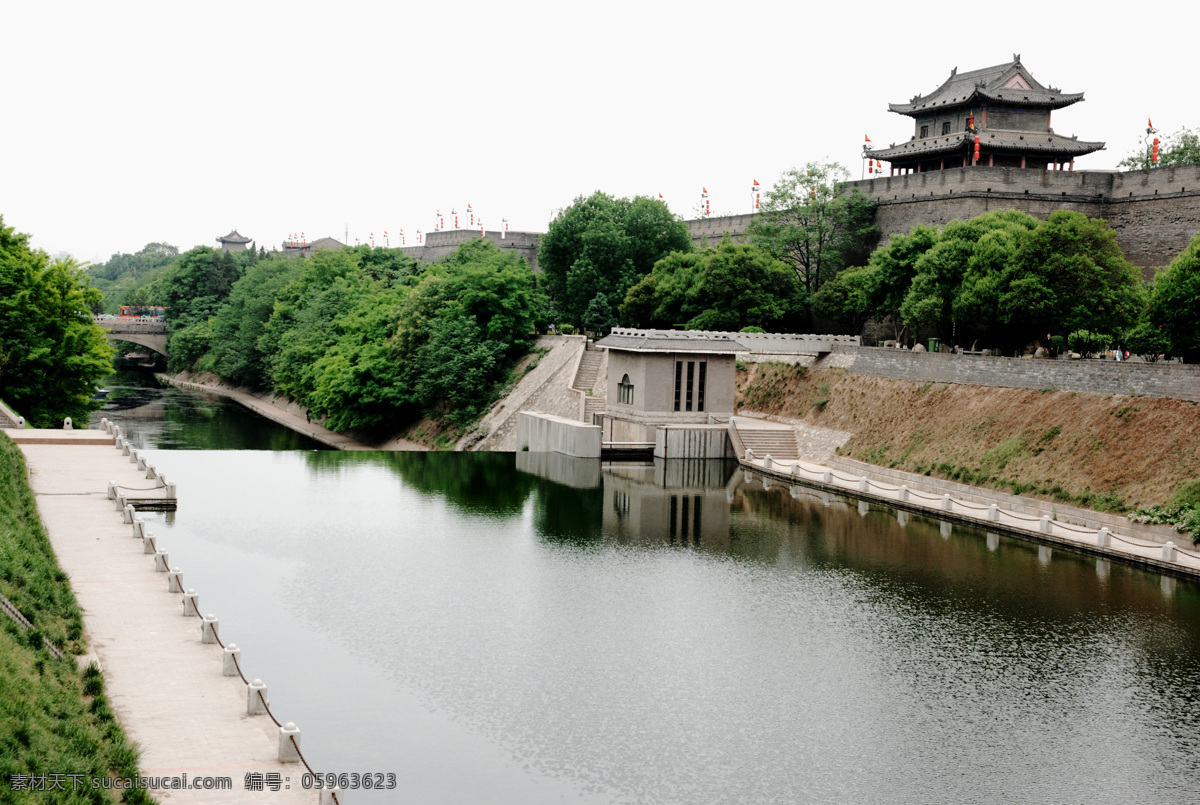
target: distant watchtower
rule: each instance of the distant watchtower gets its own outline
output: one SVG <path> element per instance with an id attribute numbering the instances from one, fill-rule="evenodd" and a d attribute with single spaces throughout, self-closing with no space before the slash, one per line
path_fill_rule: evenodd
<path id="1" fill-rule="evenodd" d="M 246 250 L 248 244 L 252 243 L 252 239 L 240 235 L 235 229 L 225 236 L 220 236 L 216 238 L 217 242 L 221 244 L 222 250 L 228 252 L 234 252 Z"/>
<path id="2" fill-rule="evenodd" d="M 1055 170 L 1073 170 L 1075 158 L 1103 149 L 1104 142 L 1087 142 L 1056 134 L 1051 127 L 1051 111 L 1083 101 L 1083 93 L 1067 93 L 1038 83 L 1016 55 L 1010 63 L 958 74 L 956 67 L 945 82 L 928 96 L 914 96 L 909 103 L 889 104 L 889 111 L 915 118 L 915 132 L 909 142 L 865 154 L 891 163 L 891 174 L 975 166 L 1045 169 L 1051 164 Z"/>

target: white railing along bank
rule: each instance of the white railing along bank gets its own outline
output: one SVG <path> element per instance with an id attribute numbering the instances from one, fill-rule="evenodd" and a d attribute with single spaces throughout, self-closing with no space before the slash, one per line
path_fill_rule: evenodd
<path id="1" fill-rule="evenodd" d="M 853 494 L 862 495 L 976 523 L 985 528 L 991 526 L 1080 547 L 1096 553 L 1133 559 L 1193 575 L 1200 575 L 1200 554 L 1180 547 L 1173 542 L 1161 544 L 1119 536 L 1106 527 L 1097 530 L 1057 521 L 1046 515 L 1035 517 L 1009 511 L 995 504 L 983 505 L 959 499 L 948 494 L 934 495 L 911 489 L 905 485 L 895 486 L 878 482 L 864 476 L 844 475 L 830 468 L 799 461 L 778 461 L 767 455 L 759 460 L 748 447 L 743 454 L 742 465 L 789 479 L 812 483 Z M 864 507 L 860 505 L 860 512 L 865 514 Z"/>

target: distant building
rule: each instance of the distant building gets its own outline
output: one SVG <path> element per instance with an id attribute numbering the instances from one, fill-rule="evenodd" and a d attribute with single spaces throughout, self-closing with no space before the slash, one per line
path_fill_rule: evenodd
<path id="1" fill-rule="evenodd" d="M 1083 93 L 1066 93 L 1038 82 L 1015 54 L 1012 62 L 958 74 L 956 67 L 945 82 L 928 96 L 914 96 L 909 103 L 889 104 L 889 111 L 914 118 L 914 136 L 907 142 L 865 154 L 891 163 L 891 173 L 914 173 L 977 166 L 1040 169 L 1073 169 L 1075 158 L 1103 149 L 1105 142 L 1087 142 L 1054 133 L 1051 124 L 1051 111 L 1083 101 Z"/>
<path id="2" fill-rule="evenodd" d="M 221 245 L 222 250 L 228 252 L 238 252 L 252 247 L 247 245 L 253 243 L 252 239 L 246 237 L 239 234 L 235 229 L 225 236 L 220 236 L 216 238 L 217 242 Z"/>
<path id="3" fill-rule="evenodd" d="M 293 257 L 302 256 L 309 257 L 319 250 L 338 251 L 346 246 L 332 237 L 324 237 L 311 242 L 304 242 L 293 240 L 284 242 L 282 252 L 286 256 Z"/>

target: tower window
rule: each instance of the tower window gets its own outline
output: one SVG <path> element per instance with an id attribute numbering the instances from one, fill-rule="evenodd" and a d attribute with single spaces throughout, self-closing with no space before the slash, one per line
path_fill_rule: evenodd
<path id="1" fill-rule="evenodd" d="M 919 137 L 923 139 L 929 136 L 929 125 L 922 125 L 920 129 Z"/>
<path id="2" fill-rule="evenodd" d="M 949 120 L 942 123 L 942 134 L 945 135 L 951 133 L 951 128 L 952 124 Z"/>

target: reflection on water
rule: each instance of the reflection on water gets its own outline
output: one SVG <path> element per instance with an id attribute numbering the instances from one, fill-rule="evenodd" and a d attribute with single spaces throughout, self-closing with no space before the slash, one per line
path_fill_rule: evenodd
<path id="1" fill-rule="evenodd" d="M 719 461 L 613 465 L 533 454 L 406 454 L 196 451 L 155 457 L 181 486 L 181 509 L 160 537 L 242 648 L 250 671 L 271 684 L 273 706 L 304 728 L 306 756 L 324 769 L 397 771 L 403 790 L 386 794 L 356 791 L 355 802 L 593 802 L 750 803 L 823 801 L 1193 801 L 1200 730 L 1200 599 L 1196 584 L 997 535 L 769 480 Z M 145 431 L 150 444 L 188 446 L 183 432 Z"/>
<path id="2" fill-rule="evenodd" d="M 269 421 L 227 398 L 161 386 L 153 376 L 143 371 L 125 369 L 106 379 L 105 385 L 110 391 L 103 407 L 92 414 L 92 427 L 98 427 L 100 418 L 106 417 L 121 424 L 134 447 L 143 448 L 153 446 L 166 449 L 263 450 L 327 450 L 322 444 Z"/>

